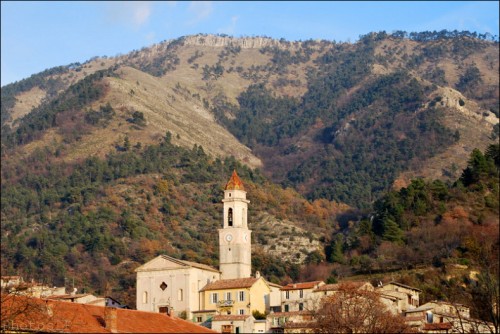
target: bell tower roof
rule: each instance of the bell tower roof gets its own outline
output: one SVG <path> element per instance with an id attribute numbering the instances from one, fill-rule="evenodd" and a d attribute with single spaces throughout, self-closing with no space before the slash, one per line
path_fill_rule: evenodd
<path id="1" fill-rule="evenodd" d="M 245 191 L 245 189 L 243 183 L 237 174 L 235 170 L 234 170 L 230 179 L 227 183 L 225 189 L 226 190 L 241 190 Z"/>

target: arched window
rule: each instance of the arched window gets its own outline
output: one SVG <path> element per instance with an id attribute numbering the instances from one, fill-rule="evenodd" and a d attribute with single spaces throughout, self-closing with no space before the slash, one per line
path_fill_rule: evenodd
<path id="1" fill-rule="evenodd" d="M 228 226 L 233 226 L 233 212 L 232 208 L 229 208 L 228 213 Z"/>
<path id="2" fill-rule="evenodd" d="M 143 293 L 143 303 L 148 303 L 148 294 L 145 290 Z"/>

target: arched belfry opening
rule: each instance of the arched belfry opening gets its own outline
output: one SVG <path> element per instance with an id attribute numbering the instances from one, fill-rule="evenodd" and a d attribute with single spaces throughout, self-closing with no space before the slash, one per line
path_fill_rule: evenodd
<path id="1" fill-rule="evenodd" d="M 234 209 L 230 208 L 228 210 L 228 226 L 232 227 L 233 225 L 233 210 Z"/>

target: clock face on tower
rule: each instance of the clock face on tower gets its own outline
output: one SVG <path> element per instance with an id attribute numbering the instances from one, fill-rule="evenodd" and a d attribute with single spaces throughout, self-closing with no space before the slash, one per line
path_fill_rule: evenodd
<path id="1" fill-rule="evenodd" d="M 225 237 L 226 241 L 228 242 L 232 241 L 233 237 L 232 234 L 228 233 Z"/>

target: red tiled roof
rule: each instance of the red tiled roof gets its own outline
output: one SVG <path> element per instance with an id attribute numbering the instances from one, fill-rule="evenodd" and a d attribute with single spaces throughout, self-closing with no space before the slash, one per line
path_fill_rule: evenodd
<path id="1" fill-rule="evenodd" d="M 112 332 L 139 333 L 216 333 L 211 330 L 182 319 L 168 316 L 164 314 L 113 308 L 43 299 L 11 295 L 2 295 L 1 307 L 2 329 L 14 329 L 22 331 L 79 333 L 108 333 Z M 111 328 L 112 318 L 116 319 L 115 329 Z M 15 311 L 24 310 L 21 312 Z"/>
<path id="2" fill-rule="evenodd" d="M 249 318 L 251 316 L 249 315 L 217 315 L 212 318 L 212 321 L 243 321 Z"/>
<path id="3" fill-rule="evenodd" d="M 234 170 L 230 179 L 226 185 L 225 190 L 245 190 L 243 183 L 237 174 L 235 170 Z"/>
<path id="4" fill-rule="evenodd" d="M 227 279 L 214 281 L 216 282 L 209 283 L 203 287 L 200 291 L 217 290 L 223 289 L 250 288 L 259 278 L 248 277 L 250 278 Z"/>
<path id="5" fill-rule="evenodd" d="M 430 323 L 432 324 L 426 323 L 424 326 L 423 330 L 448 330 L 452 328 L 452 324 L 450 323 Z"/>
<path id="6" fill-rule="evenodd" d="M 334 284 L 326 284 L 321 286 L 314 290 L 314 292 L 335 291 L 336 291 L 343 285 L 347 285 L 351 287 L 359 289 L 366 285 L 367 284 L 372 285 L 368 282 L 364 281 L 343 281 L 345 282 Z"/>
<path id="7" fill-rule="evenodd" d="M 294 290 L 305 289 L 309 289 L 313 288 L 319 284 L 323 282 L 321 281 L 313 281 L 313 282 L 293 283 L 288 284 L 279 290 L 285 291 L 286 290 Z"/>

